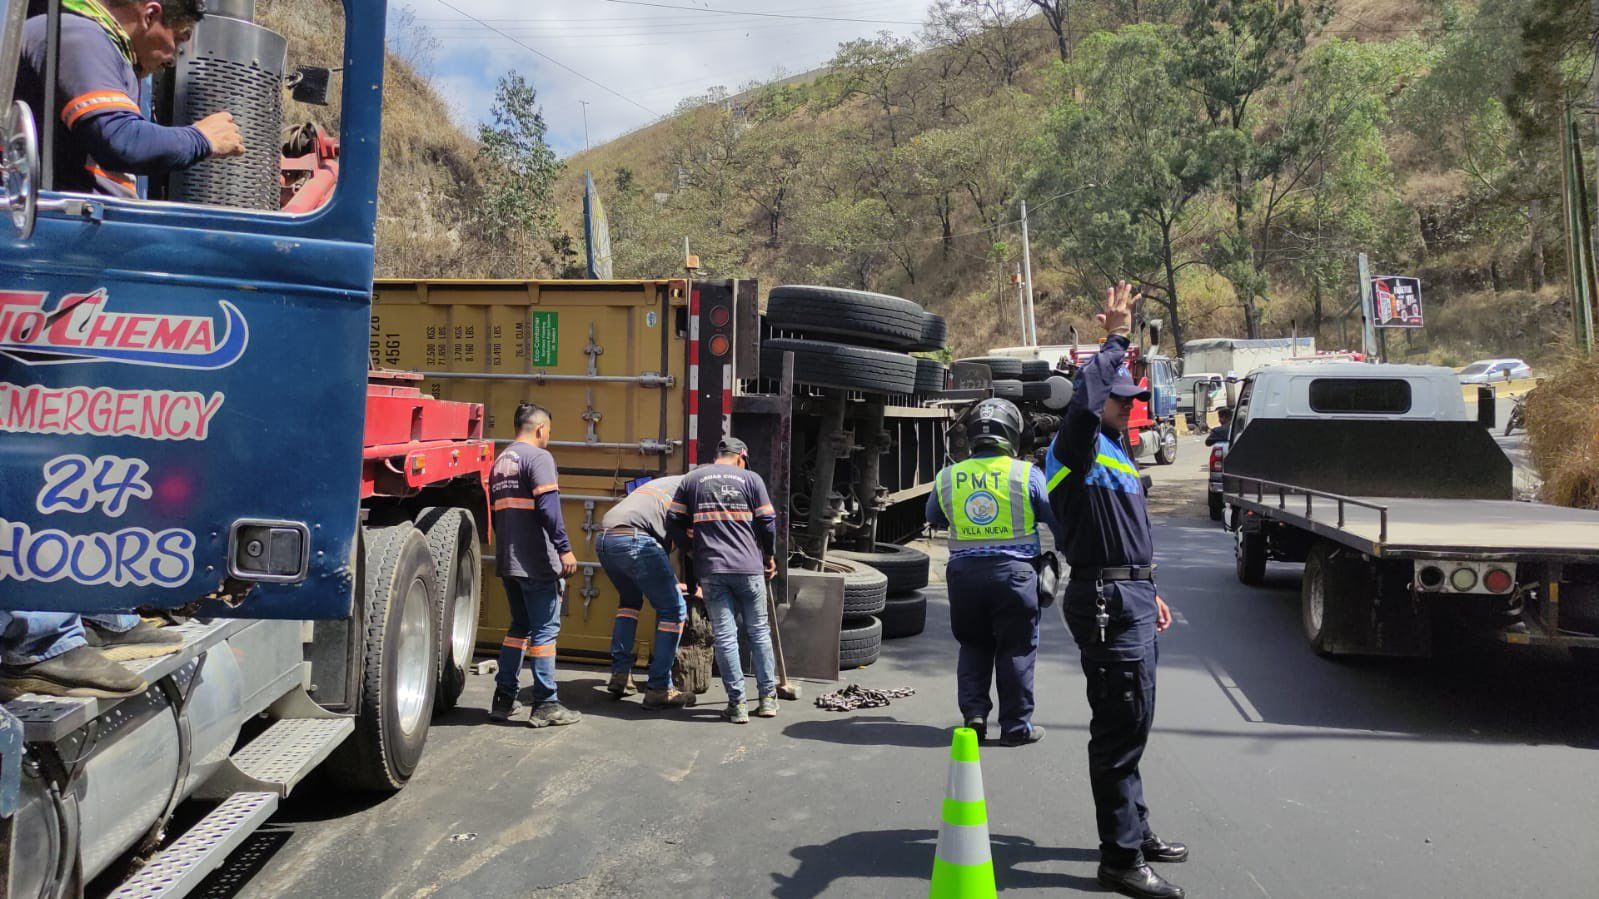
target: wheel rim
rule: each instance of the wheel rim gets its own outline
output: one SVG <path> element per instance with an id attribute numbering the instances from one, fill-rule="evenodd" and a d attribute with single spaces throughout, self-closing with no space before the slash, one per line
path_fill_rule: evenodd
<path id="1" fill-rule="evenodd" d="M 454 600 L 451 639 L 451 652 L 454 665 L 460 669 L 470 664 L 475 642 L 475 622 L 477 610 L 476 586 L 478 573 L 475 554 L 462 554 L 453 579 Z"/>
<path id="2" fill-rule="evenodd" d="M 410 582 L 401 607 L 400 633 L 395 672 L 395 698 L 400 730 L 407 735 L 414 733 L 423 716 L 427 698 L 429 659 L 433 651 L 429 633 L 432 614 L 426 581 L 419 577 Z"/>
<path id="3" fill-rule="evenodd" d="M 1175 450 L 1177 442 L 1177 436 L 1175 432 L 1168 430 L 1163 436 L 1163 444 L 1168 454 Z"/>
<path id="4" fill-rule="evenodd" d="M 1323 565 L 1317 565 L 1313 577 L 1307 578 L 1308 602 L 1306 611 L 1307 619 L 1307 625 L 1311 638 L 1315 639 L 1320 633 L 1322 629 L 1325 601 L 1324 576 L 1324 569 Z"/>

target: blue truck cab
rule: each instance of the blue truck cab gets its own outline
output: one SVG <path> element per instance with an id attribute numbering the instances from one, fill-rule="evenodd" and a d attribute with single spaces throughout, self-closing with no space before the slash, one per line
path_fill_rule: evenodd
<path id="1" fill-rule="evenodd" d="M 0 221 L 0 609 L 13 621 L 44 613 L 168 610 L 182 647 L 156 658 L 124 663 L 147 687 L 110 697 L 7 688 L 0 711 L 0 896 L 120 895 L 181 896 L 199 886 L 304 777 L 321 767 L 340 788 L 384 793 L 402 789 L 419 762 L 433 712 L 454 706 L 472 657 L 492 443 L 482 439 L 482 407 L 427 398 L 405 373 L 368 372 L 385 24 L 385 0 L 329 2 L 327 32 L 344 34 L 343 57 L 289 72 L 287 40 L 255 21 L 253 0 L 213 0 L 171 69 L 142 86 L 144 114 L 164 125 L 185 125 L 224 108 L 239 122 L 247 153 L 142 182 L 138 199 L 57 191 L 55 143 L 70 138 L 60 118 L 21 106 L 15 87 L 25 28 L 45 33 L 45 110 L 63 109 L 59 86 L 61 0 L 0 0 L 0 122 L 6 221 Z M 326 103 L 314 88 L 331 75 L 338 98 L 338 140 L 318 134 L 322 163 L 314 202 L 299 203 L 280 135 L 291 97 Z M 198 820 L 186 833 L 168 832 L 180 820 Z"/>

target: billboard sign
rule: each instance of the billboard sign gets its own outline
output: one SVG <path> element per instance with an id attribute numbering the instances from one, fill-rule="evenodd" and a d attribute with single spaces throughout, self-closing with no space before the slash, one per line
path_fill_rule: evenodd
<path id="1" fill-rule="evenodd" d="M 598 196 L 595 184 L 590 173 L 585 172 L 584 202 L 584 227 L 587 252 L 587 270 L 589 278 L 600 279 L 613 279 L 613 267 L 608 220 L 603 206 Z"/>
<path id="2" fill-rule="evenodd" d="M 1372 320 L 1378 328 L 1420 328 L 1423 324 L 1420 284 L 1419 278 L 1404 276 L 1381 276 L 1372 278 Z"/>

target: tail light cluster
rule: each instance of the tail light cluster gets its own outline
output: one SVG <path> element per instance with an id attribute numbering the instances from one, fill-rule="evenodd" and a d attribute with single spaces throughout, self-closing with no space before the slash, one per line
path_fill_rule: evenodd
<path id="1" fill-rule="evenodd" d="M 1464 562 L 1416 561 L 1415 586 L 1422 592 L 1507 594 L 1513 591 L 1516 582 L 1514 564 L 1498 562 Z"/>
<path id="2" fill-rule="evenodd" d="M 1219 472 L 1223 470 L 1223 462 L 1225 454 L 1224 447 L 1218 445 L 1212 447 L 1210 455 L 1209 468 L 1210 472 Z"/>

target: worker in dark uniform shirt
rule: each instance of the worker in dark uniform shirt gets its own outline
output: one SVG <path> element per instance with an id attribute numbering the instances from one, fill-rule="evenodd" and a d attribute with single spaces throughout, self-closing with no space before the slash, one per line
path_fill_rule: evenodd
<path id="1" fill-rule="evenodd" d="M 140 80 L 174 64 L 178 47 L 189 41 L 204 10 L 204 0 L 62 0 L 56 109 L 45 112 L 47 16 L 35 16 L 24 23 L 21 60 L 15 96 L 29 105 L 42 137 L 46 125 L 56 127 L 54 189 L 129 198 L 137 197 L 135 175 L 164 176 L 214 156 L 239 156 L 245 151 L 240 132 L 230 113 L 219 109 L 191 126 L 167 127 L 145 120 L 140 107 Z"/>
<path id="2" fill-rule="evenodd" d="M 669 511 L 674 540 L 690 549 L 712 627 L 717 665 L 729 700 L 722 717 L 735 724 L 749 723 L 743 672 L 739 654 L 738 621 L 742 620 L 759 690 L 757 716 L 768 718 L 778 715 L 775 664 L 767 612 L 767 582 L 775 573 L 776 514 L 762 477 L 748 469 L 748 450 L 743 441 L 728 436 L 719 442 L 715 464 L 697 467 L 680 481 Z"/>
<path id="3" fill-rule="evenodd" d="M 668 552 L 670 540 L 667 516 L 682 476 L 656 478 L 638 486 L 604 515 L 596 544 L 597 557 L 619 594 L 619 606 L 613 626 L 611 647 L 612 675 L 608 690 L 618 700 L 637 691 L 631 677 L 638 620 L 645 598 L 656 612 L 656 629 L 643 705 L 650 709 L 683 707 L 695 704 L 695 694 L 674 689 L 670 678 L 686 614 L 686 603 Z"/>
<path id="4" fill-rule="evenodd" d="M 1161 840 L 1150 827 L 1139 768 L 1154 716 L 1158 633 L 1168 628 L 1172 616 L 1155 587 L 1151 529 L 1140 474 L 1121 446 L 1133 401 L 1149 399 L 1149 391 L 1135 384 L 1125 366 L 1134 296 L 1126 281 L 1111 290 L 1104 312 L 1098 316 L 1108 335 L 1100 351 L 1079 369 L 1076 390 L 1045 462 L 1051 502 L 1067 533 L 1066 558 L 1070 571 L 1063 607 L 1066 621 L 1080 652 L 1090 710 L 1089 771 L 1100 843 L 1099 883 L 1131 896 L 1174 899 L 1185 893 L 1149 868 L 1147 862 L 1184 862 L 1188 848 Z"/>
<path id="5" fill-rule="evenodd" d="M 1218 425 L 1209 432 L 1205 441 L 1205 446 L 1212 446 L 1218 443 L 1223 443 L 1229 441 L 1229 432 L 1232 415 L 1232 410 L 1226 406 L 1218 410 Z"/>
<path id="6" fill-rule="evenodd" d="M 506 588 L 511 624 L 502 643 L 490 713 L 491 720 L 505 721 L 513 715 L 524 657 L 532 656 L 533 703 L 528 722 L 533 727 L 566 725 L 578 722 L 582 715 L 559 704 L 555 665 L 564 579 L 576 573 L 577 563 L 562 518 L 556 463 L 547 449 L 552 427 L 549 411 L 533 403 L 521 403 L 515 413 L 516 440 L 501 453 L 491 471 L 489 489 L 496 544 L 496 570 Z"/>
<path id="7" fill-rule="evenodd" d="M 946 571 L 952 632 L 960 646 L 957 664 L 957 701 L 965 724 L 985 739 L 991 708 L 990 683 L 997 683 L 1001 742 L 1014 747 L 1041 741 L 1045 728 L 1031 724 L 1040 609 L 1034 559 L 1040 555 L 1039 524 L 1049 526 L 1058 545 L 1064 539 L 1048 500 L 1044 477 L 1033 465 L 1016 457 L 1024 422 L 1020 412 L 1008 399 L 987 399 L 974 407 L 968 428 L 973 455 L 940 471 L 924 512 L 930 525 L 948 529 L 950 554 Z"/>

